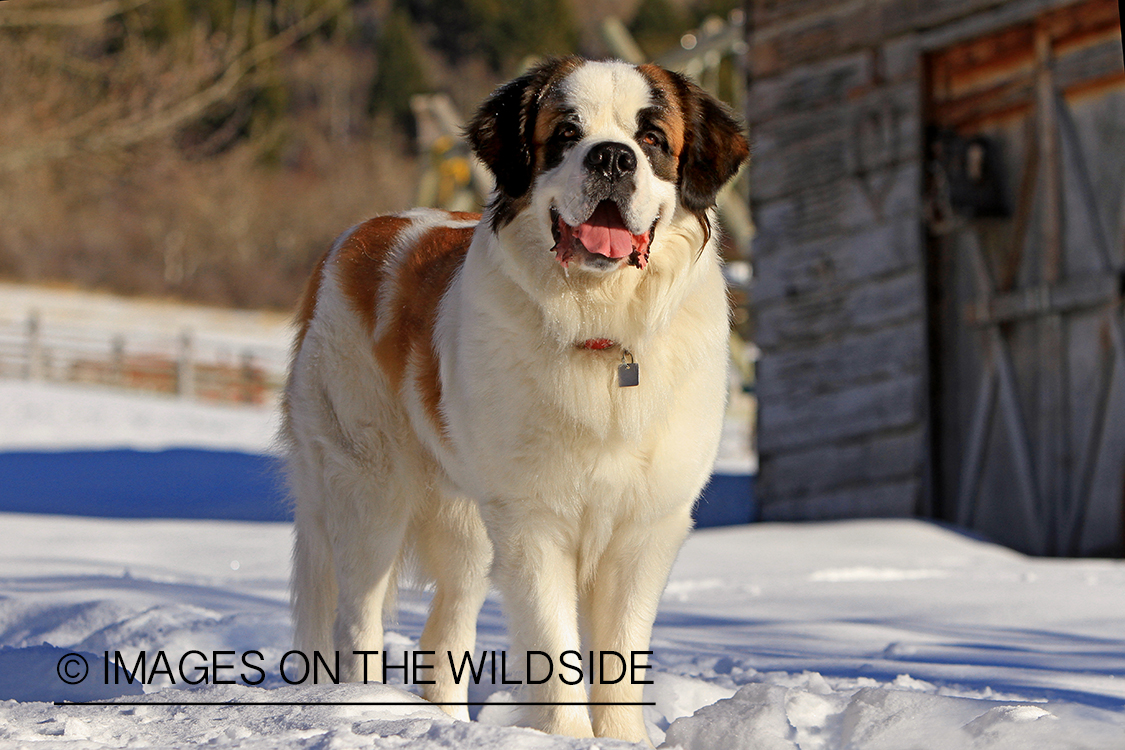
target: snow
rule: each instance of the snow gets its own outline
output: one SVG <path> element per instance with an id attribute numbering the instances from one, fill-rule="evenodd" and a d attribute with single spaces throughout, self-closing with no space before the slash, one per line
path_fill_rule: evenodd
<path id="1" fill-rule="evenodd" d="M 128 298 L 101 292 L 61 287 L 0 282 L 0 322 L 23 323 L 34 312 L 46 327 L 59 327 L 69 330 L 95 330 L 151 336 L 176 337 L 188 330 L 203 340 L 221 340 L 238 347 L 269 348 L 287 351 L 292 338 L 291 315 L 279 312 L 235 310 L 156 299 Z"/>
<path id="2" fill-rule="evenodd" d="M 653 638 L 653 684 L 645 691 L 652 740 L 688 749 L 835 750 L 1125 748 L 1125 566 L 1120 561 L 1033 559 L 931 523 L 912 520 L 869 520 L 799 525 L 762 524 L 697 531 L 683 548 L 663 598 Z M 477 748 L 616 748 L 626 743 L 553 737 L 516 726 L 518 693 L 486 682 L 469 690 L 475 722 L 455 722 L 401 684 L 288 686 L 275 668 L 290 646 L 287 583 L 291 527 L 286 523 L 118 519 L 2 513 L 0 528 L 0 747 L 158 747 Z M 275 423 L 269 411 L 218 407 L 114 392 L 0 381 L 0 450 L 107 447 L 158 448 L 187 446 L 268 451 Z M 237 684 L 189 686 L 161 675 L 150 685 L 104 684 L 103 653 L 117 651 L 132 665 L 141 651 L 175 658 L 198 650 L 207 665 L 259 651 L 266 678 L 249 686 L 230 668 Z M 429 599 L 427 592 L 405 588 L 386 642 L 391 650 L 416 650 Z M 481 612 L 477 649 L 500 651 L 508 645 L 499 599 L 492 594 Z M 56 671 L 69 653 L 83 655 L 91 675 L 73 689 L 63 684 Z M 55 706 L 51 701 L 110 698 L 117 703 Z"/>
<path id="3" fill-rule="evenodd" d="M 215 405 L 156 395 L 139 396 L 131 392 L 107 388 L 72 386 L 51 383 L 0 380 L 0 451 L 131 448 L 142 450 L 158 450 L 179 447 L 205 447 L 218 450 L 236 450 L 254 453 L 271 453 L 279 424 L 276 410 L 252 406 Z"/>

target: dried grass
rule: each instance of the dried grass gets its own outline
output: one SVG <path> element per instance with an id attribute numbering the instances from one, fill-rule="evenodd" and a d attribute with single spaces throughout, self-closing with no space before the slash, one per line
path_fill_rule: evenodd
<path id="1" fill-rule="evenodd" d="M 366 96 L 373 74 L 371 59 L 338 40 L 318 39 L 247 74 L 230 96 L 202 112 L 229 114 L 227 131 L 200 128 L 192 117 L 159 133 L 131 140 L 121 135 L 138 132 L 216 81 L 247 43 L 197 29 L 174 44 L 152 45 L 136 29 L 80 28 L 0 29 L 0 241 L 0 276 L 17 281 L 61 281 L 128 294 L 160 295 L 242 307 L 290 308 L 310 267 L 341 230 L 372 215 L 413 205 L 418 166 L 407 139 L 366 114 Z M 239 120 L 238 109 L 279 81 L 284 81 L 284 114 L 264 123 L 250 117 Z M 107 43 L 125 45 L 112 57 L 102 54 Z"/>

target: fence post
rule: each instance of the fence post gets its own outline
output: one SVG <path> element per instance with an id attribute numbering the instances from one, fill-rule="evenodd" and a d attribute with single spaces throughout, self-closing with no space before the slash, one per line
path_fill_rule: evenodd
<path id="1" fill-rule="evenodd" d="M 247 349 L 242 352 L 241 360 L 242 402 L 249 404 L 257 403 L 257 379 L 254 364 L 254 355 L 251 350 Z"/>
<path id="2" fill-rule="evenodd" d="M 125 347 L 125 335 L 115 334 L 111 341 L 111 380 L 113 385 L 120 387 L 128 385 L 126 374 Z"/>
<path id="3" fill-rule="evenodd" d="M 183 398 L 193 398 L 195 394 L 195 373 L 192 334 L 190 329 L 185 329 L 181 334 L 179 341 L 179 349 L 176 367 L 176 393 Z"/>
<path id="4" fill-rule="evenodd" d="M 43 356 L 41 334 L 41 322 L 38 310 L 32 309 L 29 313 L 27 324 L 27 339 L 25 373 L 25 378 L 29 380 L 40 380 L 44 378 Z"/>

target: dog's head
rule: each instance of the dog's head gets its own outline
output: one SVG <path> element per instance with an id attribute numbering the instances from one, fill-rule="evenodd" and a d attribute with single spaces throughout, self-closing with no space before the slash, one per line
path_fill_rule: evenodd
<path id="1" fill-rule="evenodd" d="M 635 66 L 620 62 L 593 62 L 570 56 L 545 63 L 499 89 L 485 102 L 467 130 L 473 149 L 496 177 L 496 190 L 489 214 L 493 229 L 498 232 L 518 218 L 536 230 L 534 244 L 553 251 L 561 266 L 606 274 L 628 265 L 645 268 L 655 235 L 685 213 L 703 224 L 720 188 L 731 179 L 748 156 L 748 144 L 737 119 L 718 101 L 686 78 L 653 65 Z"/>

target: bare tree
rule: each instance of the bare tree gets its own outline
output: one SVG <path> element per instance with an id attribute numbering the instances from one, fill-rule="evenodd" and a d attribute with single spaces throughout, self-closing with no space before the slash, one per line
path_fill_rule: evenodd
<path id="1" fill-rule="evenodd" d="M 111 98 L 102 104 L 92 103 L 90 109 L 28 142 L 0 150 L 0 170 L 18 171 L 36 163 L 67 158 L 78 153 L 95 153 L 119 150 L 176 130 L 195 120 L 217 104 L 228 101 L 248 87 L 255 85 L 262 65 L 336 17 L 346 5 L 346 0 L 327 0 L 309 9 L 292 24 L 267 37 L 256 40 L 249 6 L 240 6 L 230 35 L 219 35 L 218 66 L 196 66 L 196 79 L 178 87 L 178 95 L 171 98 L 157 94 L 127 97 L 124 101 L 141 100 L 140 106 L 121 106 L 123 100 Z M 46 2 L 28 6 L 0 6 L 0 35 L 7 27 L 31 31 L 98 24 L 136 9 L 150 0 L 105 0 L 83 6 Z M 25 35 L 24 43 L 30 45 L 33 54 L 46 55 L 42 48 L 49 48 L 51 43 Z M 173 58 L 164 62 L 165 73 L 179 61 Z M 159 87 L 163 81 L 158 78 L 144 82 Z M 148 61 L 134 59 L 133 63 L 143 68 Z M 200 47 L 200 40 L 196 34 L 196 46 Z"/>
<path id="2" fill-rule="evenodd" d="M 0 276 L 20 280 L 57 280 L 127 293 L 168 294 L 217 304 L 284 307 L 292 303 L 310 266 L 340 229 L 379 212 L 404 209 L 413 199 L 416 161 L 408 144 L 366 111 L 375 69 L 375 52 L 354 30 L 356 13 L 366 13 L 365 24 L 379 23 L 378 8 L 337 0 L 228 0 L 211 4 L 229 13 L 220 17 L 162 14 L 200 4 L 163 0 L 1 0 L 0 9 Z"/>

